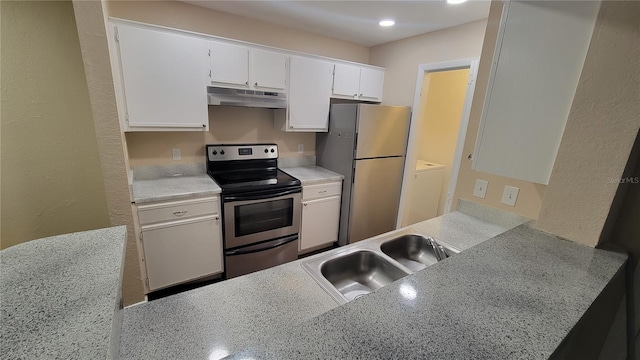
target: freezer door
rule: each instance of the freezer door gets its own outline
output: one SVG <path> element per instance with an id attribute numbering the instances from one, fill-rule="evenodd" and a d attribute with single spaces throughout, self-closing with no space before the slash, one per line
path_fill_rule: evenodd
<path id="1" fill-rule="evenodd" d="M 352 190 L 351 207 L 349 226 L 349 242 L 351 243 L 384 233 L 395 229 L 399 205 L 404 165 L 404 157 L 390 157 L 377 159 L 355 160 L 354 182 Z"/>
<path id="2" fill-rule="evenodd" d="M 356 152 L 356 159 L 362 159 L 379 157 L 400 156 L 404 156 L 406 152 L 410 120 L 410 107 L 359 104 L 358 109 Z"/>

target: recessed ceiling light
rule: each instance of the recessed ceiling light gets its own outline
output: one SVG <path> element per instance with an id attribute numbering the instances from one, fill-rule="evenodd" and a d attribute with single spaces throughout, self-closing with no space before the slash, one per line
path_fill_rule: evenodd
<path id="1" fill-rule="evenodd" d="M 380 26 L 387 27 L 393 26 L 395 23 L 395 21 L 393 20 L 388 19 L 384 19 L 379 22 L 379 24 Z"/>
<path id="2" fill-rule="evenodd" d="M 448 4 L 458 4 L 466 2 L 468 0 L 446 0 Z"/>

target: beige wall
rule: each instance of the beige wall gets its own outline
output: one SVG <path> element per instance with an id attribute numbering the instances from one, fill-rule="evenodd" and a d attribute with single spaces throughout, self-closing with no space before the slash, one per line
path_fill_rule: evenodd
<path id="1" fill-rule="evenodd" d="M 210 132 L 150 132 L 126 133 L 130 163 L 132 167 L 143 165 L 158 165 L 176 163 L 205 163 L 204 145 L 212 143 L 249 143 L 274 142 L 278 144 L 281 157 L 299 156 L 297 152 L 298 144 L 304 144 L 304 156 L 315 154 L 315 133 L 286 133 L 275 129 L 273 122 L 273 110 L 267 109 L 232 107 L 219 106 L 209 107 L 210 127 Z M 182 160 L 173 162 L 171 155 L 171 148 L 180 148 Z"/>
<path id="2" fill-rule="evenodd" d="M 421 96 L 421 102 L 425 102 L 425 115 L 420 120 L 420 131 L 417 140 L 417 158 L 445 165 L 444 176 L 438 210 L 438 216 L 443 215 L 455 153 L 469 75 L 469 69 L 446 71 L 426 74 L 423 83 L 423 92 L 427 96 Z"/>
<path id="3" fill-rule="evenodd" d="M 95 1 L 74 0 L 73 4 L 82 53 L 98 145 L 104 184 L 107 197 L 107 203 L 111 225 L 126 225 L 128 233 L 124 263 L 122 289 L 124 304 L 128 305 L 144 299 L 137 245 L 126 168 L 127 170 L 126 150 L 123 142 L 124 136 L 121 132 L 111 72 L 111 68 L 103 8 L 101 2 Z"/>
<path id="4" fill-rule="evenodd" d="M 2 48 L 1 71 L 2 102 L 1 117 L 1 152 L 2 160 L 1 247 L 5 248 L 25 241 L 48 236 L 109 226 L 109 218 L 98 149 L 72 4 L 67 1 L 45 2 L 17 2 L 1 1 L 1 38 Z"/>
<path id="5" fill-rule="evenodd" d="M 468 159 L 468 155 L 473 153 L 485 98 L 485 94 L 488 82 L 491 65 L 502 9 L 502 1 L 493 1 L 490 10 L 479 67 L 466 137 L 464 145 L 462 161 L 453 201 L 452 211 L 454 210 L 458 199 L 463 199 L 519 214 L 536 220 L 539 214 L 546 186 L 529 182 L 504 177 L 476 171 L 471 169 L 472 161 Z M 501 199 L 505 185 L 513 186 L 520 189 L 515 207 L 502 204 Z M 488 180 L 487 192 L 484 199 L 473 196 L 473 192 L 476 179 Z"/>
<path id="6" fill-rule="evenodd" d="M 264 22 L 175 1 L 107 1 L 108 16 L 115 17 L 208 34 L 270 46 L 296 51 L 358 62 L 367 63 L 369 59 L 369 51 L 367 47 L 348 42 L 330 38 L 303 31 Z"/>
<path id="7" fill-rule="evenodd" d="M 621 178 L 635 139 L 640 128 L 640 32 L 640 2 L 608 2 L 604 1 L 601 7 L 585 62 L 545 196 L 537 226 L 541 229 L 572 240 L 592 246 L 597 244 L 619 184 L 614 180 Z M 635 214 L 636 224 L 640 214 Z"/>
<path id="8" fill-rule="evenodd" d="M 475 57 L 479 57 L 482 50 L 483 40 L 486 24 L 486 19 L 474 22 L 389 43 L 370 48 L 369 55 L 370 64 L 387 68 L 385 75 L 383 98 L 383 104 L 413 106 L 418 69 L 419 65 Z"/>

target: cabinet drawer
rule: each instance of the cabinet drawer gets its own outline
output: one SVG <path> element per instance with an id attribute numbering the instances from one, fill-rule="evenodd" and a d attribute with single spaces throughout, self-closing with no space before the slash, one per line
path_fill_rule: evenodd
<path id="1" fill-rule="evenodd" d="M 170 221 L 198 216 L 219 214 L 219 201 L 217 197 L 213 198 L 203 198 L 190 200 L 174 201 L 143 205 L 138 206 L 138 212 L 140 225 L 144 225 L 154 223 L 166 221 Z"/>
<path id="2" fill-rule="evenodd" d="M 319 184 L 315 185 L 303 186 L 303 192 L 302 196 L 303 200 L 307 200 L 316 198 L 333 196 L 340 195 L 342 187 L 341 182 L 331 182 L 333 183 Z"/>

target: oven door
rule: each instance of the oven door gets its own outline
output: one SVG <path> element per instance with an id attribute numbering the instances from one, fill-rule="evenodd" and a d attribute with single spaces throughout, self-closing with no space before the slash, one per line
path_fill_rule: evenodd
<path id="1" fill-rule="evenodd" d="M 272 192 L 257 194 L 243 194 L 223 196 L 224 209 L 223 213 L 225 226 L 224 235 L 225 249 L 229 249 L 299 233 L 301 210 L 301 190 L 298 188 L 293 190 L 280 190 L 276 192 Z"/>

